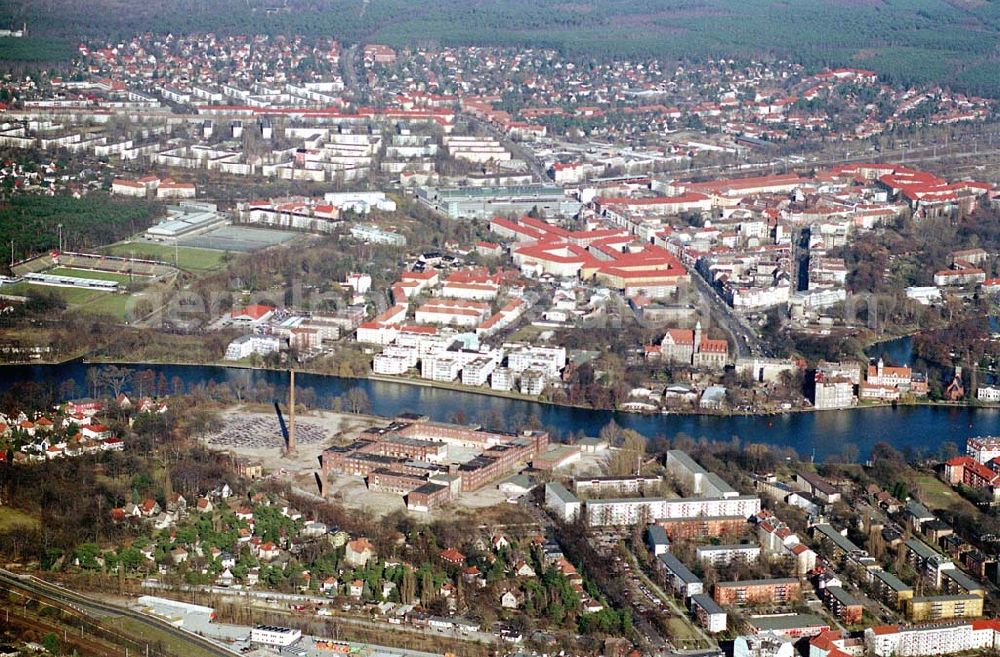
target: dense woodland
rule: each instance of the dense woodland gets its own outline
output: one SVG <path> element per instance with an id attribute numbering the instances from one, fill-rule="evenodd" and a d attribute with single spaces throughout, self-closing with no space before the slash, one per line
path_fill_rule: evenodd
<path id="1" fill-rule="evenodd" d="M 0 7 L 0 25 L 28 23 L 31 35 L 70 40 L 86 37 L 115 39 L 150 30 L 166 33 L 294 34 L 332 36 L 346 42 L 383 42 L 395 45 L 475 45 L 548 47 L 585 57 L 657 56 L 677 60 L 770 55 L 792 58 L 810 67 L 854 65 L 873 69 L 894 82 L 940 82 L 975 93 L 1000 96 L 1000 81 L 993 62 L 1000 23 L 1000 3 L 935 0 L 886 0 L 871 3 L 806 0 L 698 0 L 616 0 L 567 3 L 557 0 L 506 0 L 502 2 L 447 0 L 380 0 L 371 3 L 366 0 L 185 0 L 140 4 L 116 0 L 13 0 Z M 22 46 L 21 55 L 40 56 L 39 48 Z"/>
<path id="2" fill-rule="evenodd" d="M 101 194 L 91 194 L 84 198 L 76 198 L 68 195 L 52 196 L 15 196 L 0 204 L 0 243 L 8 249 L 13 240 L 15 259 L 20 259 L 58 247 L 59 241 L 58 225 L 62 224 L 65 250 L 83 250 L 117 241 L 147 228 L 159 211 L 156 203 L 137 199 L 120 199 Z"/>

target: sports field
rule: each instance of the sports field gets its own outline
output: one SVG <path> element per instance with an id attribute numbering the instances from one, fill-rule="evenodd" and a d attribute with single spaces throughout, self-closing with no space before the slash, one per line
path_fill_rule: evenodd
<path id="1" fill-rule="evenodd" d="M 176 255 L 178 267 L 186 271 L 199 272 L 211 271 L 220 267 L 225 256 L 224 251 L 186 246 L 180 246 L 176 248 L 172 245 L 140 243 L 120 243 L 101 249 L 104 253 L 117 256 L 156 260 L 169 264 L 174 264 Z"/>
<path id="2" fill-rule="evenodd" d="M 118 283 L 125 283 L 129 282 L 130 278 L 127 274 L 122 274 L 114 272 L 101 271 L 86 269 L 81 269 L 66 267 L 56 267 L 43 273 L 60 276 L 67 276 L 86 279 L 120 282 Z"/>

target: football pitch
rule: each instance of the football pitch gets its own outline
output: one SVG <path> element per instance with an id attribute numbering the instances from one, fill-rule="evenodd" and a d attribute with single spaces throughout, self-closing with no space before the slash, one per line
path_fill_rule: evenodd
<path id="1" fill-rule="evenodd" d="M 51 275 L 73 277 L 87 279 L 118 282 L 119 283 L 127 283 L 130 279 L 129 275 L 121 273 L 64 267 L 56 267 L 43 273 Z M 137 275 L 136 278 L 145 278 Z"/>

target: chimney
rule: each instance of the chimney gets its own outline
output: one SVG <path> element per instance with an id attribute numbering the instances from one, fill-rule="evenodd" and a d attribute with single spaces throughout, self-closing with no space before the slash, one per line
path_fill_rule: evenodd
<path id="1" fill-rule="evenodd" d="M 328 494 L 327 485 L 327 478 L 325 469 L 321 469 L 315 472 L 315 474 L 317 480 L 320 498 L 326 499 Z"/>
<path id="2" fill-rule="evenodd" d="M 295 376 L 294 369 L 290 369 L 289 409 L 289 420 L 288 435 L 287 454 L 291 455 L 296 452 L 296 432 L 295 409 Z"/>

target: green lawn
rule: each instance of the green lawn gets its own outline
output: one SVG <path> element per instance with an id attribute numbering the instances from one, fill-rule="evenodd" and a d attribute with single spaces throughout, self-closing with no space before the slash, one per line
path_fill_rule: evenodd
<path id="1" fill-rule="evenodd" d="M 51 294 L 65 302 L 68 309 L 89 314 L 109 315 L 117 319 L 124 319 L 131 297 L 126 295 L 82 288 L 74 288 L 39 285 L 24 282 L 13 285 L 3 286 L 0 290 L 0 294 L 16 296 L 26 296 L 29 290 L 43 294 Z"/>
<path id="2" fill-rule="evenodd" d="M 131 301 L 131 296 L 119 294 L 104 294 L 99 298 L 85 305 L 81 306 L 80 311 L 89 314 L 109 315 L 118 319 L 124 319 Z"/>
<path id="3" fill-rule="evenodd" d="M 177 267 L 185 270 L 195 272 L 204 272 L 218 269 L 221 265 L 226 252 L 216 250 L 191 247 L 176 247 Z M 171 245 L 139 243 L 120 243 L 102 249 L 103 253 L 124 257 L 132 257 L 157 260 L 170 264 L 174 264 L 175 258 L 175 248 Z"/>
<path id="4" fill-rule="evenodd" d="M 686 619 L 674 616 L 668 619 L 666 622 L 668 626 L 672 643 L 679 648 L 683 649 L 696 648 L 701 648 L 704 642 Z"/>
<path id="5" fill-rule="evenodd" d="M 43 273 L 53 275 L 64 276 L 68 276 L 87 279 L 125 283 L 129 282 L 130 278 L 127 274 L 122 274 L 114 272 L 101 271 L 63 267 L 57 267 Z"/>
<path id="6" fill-rule="evenodd" d="M 8 507 L 0 507 L 0 531 L 5 531 L 19 527 L 37 527 L 38 521 L 28 514 L 22 511 Z"/>
<path id="7" fill-rule="evenodd" d="M 978 512 L 974 505 L 945 483 L 931 474 L 921 473 L 916 477 L 916 483 L 920 499 L 931 511 L 951 508 L 956 504 L 962 505 L 963 510 L 974 514 Z"/>

